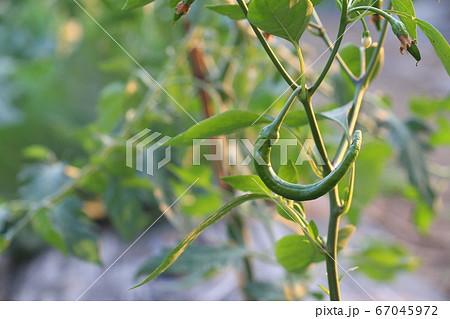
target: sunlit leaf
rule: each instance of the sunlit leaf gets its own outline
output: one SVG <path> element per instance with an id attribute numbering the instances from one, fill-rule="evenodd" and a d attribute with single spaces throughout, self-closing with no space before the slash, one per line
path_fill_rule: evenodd
<path id="1" fill-rule="evenodd" d="M 216 12 L 223 15 L 227 16 L 232 19 L 236 20 L 245 19 L 245 15 L 239 5 L 229 4 L 221 4 L 219 5 L 209 5 L 205 6 L 206 8 Z"/>
<path id="2" fill-rule="evenodd" d="M 344 249 L 348 243 L 351 237 L 354 233 L 356 231 L 356 227 L 353 225 L 347 225 L 338 230 L 338 241 L 337 246 L 338 250 Z"/>
<path id="3" fill-rule="evenodd" d="M 298 235 L 289 235 L 284 237 L 277 242 L 275 246 L 275 255 L 279 264 L 283 266 L 287 271 L 295 273 L 300 273 L 304 272 L 313 261 L 316 254 L 315 250 L 312 247 L 306 236 Z"/>
<path id="4" fill-rule="evenodd" d="M 207 138 L 234 133 L 238 130 L 251 126 L 257 119 L 259 123 L 267 123 L 272 122 L 263 117 L 258 120 L 260 116 L 259 114 L 247 111 L 239 110 L 229 110 L 222 113 L 217 114 L 200 122 L 199 125 L 194 125 L 184 132 L 171 139 L 166 145 L 192 145 L 193 139 L 198 139 Z"/>
<path id="5" fill-rule="evenodd" d="M 427 37 L 432 45 L 437 55 L 440 59 L 449 76 L 450 76 L 450 46 L 442 34 L 435 28 L 431 24 L 427 22 L 416 18 L 415 20 L 417 24 L 421 29 Z"/>
<path id="6" fill-rule="evenodd" d="M 190 245 L 185 251 L 173 264 L 165 273 L 171 275 L 188 275 L 198 274 L 203 275 L 217 269 L 222 269 L 230 266 L 235 267 L 239 266 L 245 256 L 250 254 L 248 250 L 244 247 L 239 247 L 223 246 L 215 247 L 199 245 Z M 150 273 L 159 265 L 163 262 L 165 258 L 171 251 L 166 249 L 156 256 L 152 257 L 141 266 L 136 274 L 137 277 Z"/>
<path id="7" fill-rule="evenodd" d="M 233 187 L 237 189 L 245 192 L 249 192 L 261 194 L 271 194 L 271 192 L 263 182 L 259 176 L 255 175 L 234 175 L 230 176 L 224 177 L 221 179 Z"/>
<path id="8" fill-rule="evenodd" d="M 203 231 L 226 215 L 230 211 L 244 202 L 257 199 L 268 198 L 268 195 L 258 194 L 247 194 L 235 198 L 220 208 L 218 210 L 205 220 L 188 235 L 180 242 L 180 244 L 171 251 L 160 265 L 143 281 L 139 284 L 131 288 L 132 289 L 136 288 L 152 280 L 157 277 L 162 273 L 175 262 L 178 258 L 185 250 Z"/>
<path id="9" fill-rule="evenodd" d="M 249 3 L 248 20 L 254 25 L 270 34 L 281 37 L 295 44 L 297 43 L 308 25 L 313 11 L 313 6 L 310 0 L 254 0 Z"/>
<path id="10" fill-rule="evenodd" d="M 362 148 L 356 164 L 356 169 L 354 194 L 351 208 L 347 215 L 351 223 L 357 224 L 361 211 L 373 200 L 380 190 L 381 184 L 381 178 L 385 168 L 386 164 L 392 153 L 391 149 L 388 144 L 380 141 L 381 142 L 372 142 L 368 143 Z"/>
<path id="11" fill-rule="evenodd" d="M 414 223 L 421 234 L 428 234 L 430 228 L 435 218 L 435 214 L 433 210 L 423 202 L 419 201 L 416 205 L 413 216 Z"/>
<path id="12" fill-rule="evenodd" d="M 403 122 L 396 118 L 394 114 L 389 113 L 382 125 L 388 128 L 390 132 L 389 140 L 399 153 L 399 158 L 401 165 L 407 172 L 410 183 L 417 189 L 423 199 L 431 209 L 435 206 L 436 196 L 435 190 L 431 186 L 429 175 L 427 168 L 427 163 L 423 147 L 409 129 Z"/>
<path id="13" fill-rule="evenodd" d="M 130 10 L 144 6 L 155 1 L 156 0 L 126 0 L 126 1 L 123 7 L 122 6 L 122 10 Z"/>
<path id="14" fill-rule="evenodd" d="M 46 147 L 42 145 L 31 145 L 27 147 L 22 151 L 25 157 L 29 159 L 36 160 L 44 161 L 50 159 L 54 156 L 53 152 Z"/>
<path id="15" fill-rule="evenodd" d="M 329 290 L 325 287 L 321 285 L 318 285 L 319 289 L 320 287 L 328 296 L 330 294 Z"/>
<path id="16" fill-rule="evenodd" d="M 392 0 L 392 5 L 394 9 L 400 12 L 402 12 L 412 16 L 413 17 L 415 17 L 415 12 L 413 4 L 411 0 Z M 415 22 L 413 18 L 402 15 L 399 15 L 400 20 L 403 22 L 409 34 L 413 39 L 417 39 L 417 27 Z"/>
<path id="17" fill-rule="evenodd" d="M 319 232 L 318 228 L 316 224 L 313 220 L 311 220 L 308 225 L 308 230 L 312 238 L 317 240 L 317 239 L 319 236 Z"/>
<path id="18" fill-rule="evenodd" d="M 398 273 L 404 271 L 412 271 L 418 267 L 419 261 L 417 257 L 411 255 L 406 249 L 399 245 L 378 241 L 374 241 L 369 243 L 367 248 L 353 258 L 355 263 L 358 266 L 360 271 L 364 273 L 371 278 L 382 281 L 389 281 L 395 278 Z"/>
<path id="19" fill-rule="evenodd" d="M 278 176 L 282 179 L 290 183 L 294 184 L 298 183 L 298 175 L 297 170 L 295 166 L 291 160 L 288 160 L 288 162 L 286 165 L 282 165 L 279 170 L 278 172 Z"/>

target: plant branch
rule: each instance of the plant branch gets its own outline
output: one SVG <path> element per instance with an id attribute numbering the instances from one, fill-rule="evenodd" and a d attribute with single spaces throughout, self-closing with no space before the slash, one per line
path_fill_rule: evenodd
<path id="1" fill-rule="evenodd" d="M 334 49 L 334 45 L 330 38 L 329 37 L 316 11 L 314 9 L 313 11 L 313 16 L 317 23 L 314 23 L 310 22 L 310 26 L 314 28 L 318 31 L 318 36 L 323 39 L 326 45 L 332 50 Z M 336 54 L 336 58 L 341 67 L 345 74 L 349 77 L 352 82 L 356 82 L 357 78 L 356 77 L 349 68 L 338 52 Z"/>
<path id="2" fill-rule="evenodd" d="M 352 106 L 349 113 L 349 135 L 352 135 L 356 125 L 357 120 L 361 106 L 364 94 L 370 79 L 373 75 L 378 59 L 386 37 L 387 31 L 388 21 L 385 20 L 383 23 L 378 43 L 376 48 L 370 60 L 366 69 L 366 73 L 360 78 L 359 78 L 355 88 L 355 92 Z M 333 160 L 333 164 L 339 163 L 341 161 L 346 149 L 348 145 L 347 139 L 343 136 L 335 156 Z"/>
<path id="3" fill-rule="evenodd" d="M 329 194 L 329 200 L 330 210 L 327 235 L 327 249 L 328 253 L 326 257 L 326 264 L 328 285 L 331 301 L 338 301 L 341 299 L 337 266 L 337 250 L 338 234 L 341 206 L 338 187 L 336 186 Z M 342 6 L 340 24 L 337 37 L 336 44 L 324 70 L 314 86 L 310 89 L 316 90 L 324 78 L 330 67 L 339 48 L 345 29 L 347 22 L 347 18 L 348 0 L 342 0 Z"/>
<path id="4" fill-rule="evenodd" d="M 377 62 L 387 34 L 388 25 L 388 21 L 384 21 L 384 22 L 380 31 L 380 36 L 377 47 L 376 48 L 366 69 L 366 74 L 362 77 L 362 81 L 363 81 L 365 86 L 367 86 L 370 78 L 371 78 L 375 69 Z"/>
<path id="5" fill-rule="evenodd" d="M 330 301 L 338 301 L 341 299 L 340 295 L 339 278 L 337 268 L 337 249 L 338 233 L 340 217 L 339 213 L 339 206 L 337 205 L 338 199 L 339 201 L 337 187 L 330 194 L 330 214 L 328 227 L 327 240 L 327 250 L 326 261 L 327 275 L 330 297 Z"/>
<path id="6" fill-rule="evenodd" d="M 322 137 L 314 111 L 311 102 L 311 98 L 309 95 L 305 96 L 301 95 L 299 99 L 302 103 L 304 107 L 307 117 L 313 138 L 319 153 L 321 156 L 325 164 L 324 172 L 324 176 L 328 175 L 332 170 L 333 168 L 330 162 Z"/>
<path id="7" fill-rule="evenodd" d="M 300 81 L 301 91 L 303 96 L 306 96 L 306 89 L 307 91 L 306 84 L 306 70 L 303 55 L 298 43 L 294 42 L 293 43 L 296 50 L 299 61 L 300 71 Z"/>
<path id="8" fill-rule="evenodd" d="M 312 96 L 318 88 L 322 82 L 329 71 L 334 60 L 337 54 L 343 38 L 347 24 L 347 4 L 348 6 L 347 0 L 344 0 L 342 4 L 342 8 L 340 20 L 339 27 L 336 40 L 332 49 L 331 54 L 324 68 L 318 78 L 314 84 L 309 90 L 310 95 Z"/>
<path id="9" fill-rule="evenodd" d="M 292 89 L 295 89 L 298 85 L 291 77 L 287 72 L 277 57 L 264 37 L 259 29 L 249 22 L 252 29 L 268 55 L 279 72 Z M 246 17 L 248 13 L 248 8 L 246 3 L 242 0 L 236 0 L 243 12 Z"/>

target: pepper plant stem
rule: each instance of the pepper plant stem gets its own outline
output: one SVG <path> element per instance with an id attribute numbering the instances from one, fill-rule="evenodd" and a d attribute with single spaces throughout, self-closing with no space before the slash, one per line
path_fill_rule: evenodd
<path id="1" fill-rule="evenodd" d="M 330 38 L 329 37 L 317 13 L 314 8 L 313 13 L 314 18 L 317 23 L 310 23 L 310 26 L 314 27 L 318 32 L 318 36 L 323 39 L 323 40 L 330 50 L 334 50 L 334 45 Z M 349 68 L 345 61 L 342 58 L 339 53 L 336 53 L 336 58 L 341 67 L 345 74 L 349 77 L 352 82 L 356 82 L 356 77 Z"/>
<path id="2" fill-rule="evenodd" d="M 265 50 L 267 54 L 281 75 L 289 85 L 294 90 L 298 85 L 291 77 L 287 72 L 273 51 L 268 43 L 259 29 L 249 22 L 252 29 Z M 246 17 L 248 13 L 248 8 L 246 3 L 242 0 L 236 0 L 241 9 Z"/>
<path id="3" fill-rule="evenodd" d="M 338 233 L 340 217 L 339 212 L 339 205 L 337 205 L 339 198 L 337 188 L 329 193 L 330 203 L 330 214 L 328 226 L 327 243 L 327 247 L 326 264 L 328 284 L 329 292 L 331 301 L 338 301 L 341 299 L 337 266 L 337 249 Z"/>
<path id="4" fill-rule="evenodd" d="M 347 24 L 347 14 L 348 0 L 342 0 L 342 8 L 339 27 L 336 40 L 329 58 L 319 77 L 314 84 L 309 90 L 310 95 L 313 95 L 320 85 L 324 79 L 328 72 L 337 54 L 343 38 Z"/>

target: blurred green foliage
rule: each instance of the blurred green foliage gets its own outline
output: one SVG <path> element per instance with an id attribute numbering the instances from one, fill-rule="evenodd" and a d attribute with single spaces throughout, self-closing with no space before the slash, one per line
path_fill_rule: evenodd
<path id="1" fill-rule="evenodd" d="M 204 1 L 193 6 L 189 15 L 172 26 L 172 9 L 160 0 L 142 10 L 122 11 L 123 1 L 103 0 L 81 1 L 95 22 L 75 2 L 50 0 L 2 0 L 0 7 L 0 223 L 0 252 L 12 243 L 47 243 L 62 251 L 90 262 L 101 263 L 98 242 L 99 229 L 105 224 L 111 224 L 125 241 L 131 241 L 153 222 L 196 178 L 200 179 L 174 207 L 178 214 L 167 214 L 167 219 L 182 232 L 215 210 L 233 194 L 222 186 L 211 163 L 196 167 L 191 167 L 192 151 L 188 146 L 192 139 L 228 135 L 254 140 L 261 124 L 267 123 L 284 102 L 275 100 L 286 90 L 282 80 L 247 30 L 226 17 L 205 9 L 203 5 L 216 5 L 219 1 Z M 412 220 L 423 235 L 428 231 L 438 210 L 439 193 L 433 183 L 449 179 L 433 169 L 426 153 L 438 147 L 449 146 L 450 124 L 448 116 L 450 98 L 412 97 L 410 107 L 413 118 L 402 121 L 395 116 L 386 100 L 372 93 L 363 112 L 367 119 L 359 125 L 367 132 L 363 149 L 357 163 L 355 196 L 348 220 L 356 225 L 365 207 L 386 189 L 401 195 L 416 204 Z M 125 140 L 146 127 L 173 137 L 173 162 L 150 177 L 125 166 Z M 220 247 L 191 247 L 170 270 L 173 275 L 187 274 L 207 277 L 227 266 L 242 268 L 244 258 L 262 257 L 230 239 Z M 380 280 L 392 279 L 399 270 L 413 270 L 418 263 L 400 246 L 377 242 L 355 253 L 354 260 L 363 273 Z M 289 235 L 275 242 L 269 258 L 284 267 L 288 278 L 323 260 L 303 236 Z M 353 90 L 345 77 L 337 71 L 328 82 L 334 89 L 323 91 L 325 100 L 317 109 L 328 113 L 318 114 L 328 148 L 336 144 L 336 122 L 342 126 L 342 113 L 329 111 L 339 105 L 346 106 Z M 237 190 L 263 193 L 250 180 L 252 168 L 225 167 L 225 181 Z M 244 289 L 250 298 L 280 300 L 286 297 L 281 285 L 251 280 Z M 287 117 L 282 134 L 302 140 L 310 136 L 303 110 L 296 109 Z M 304 166 L 294 164 L 299 152 L 290 152 L 288 166 L 274 165 L 281 175 L 305 182 L 316 176 Z M 204 80 L 192 75 L 190 55 L 193 46 L 203 49 L 209 72 Z M 359 65 L 352 62 L 359 53 L 357 46 L 349 45 L 341 50 L 343 58 L 349 61 L 355 74 L 359 74 Z M 138 276 L 152 272 L 166 254 L 162 252 L 139 269 Z M 198 90 L 208 92 L 214 117 L 204 121 L 205 111 Z M 340 230 L 340 248 L 346 245 L 354 231 L 354 225 Z M 262 207 L 249 205 L 237 211 L 245 217 Z M 395 170 L 402 178 L 393 180 L 386 177 L 386 168 Z M 288 71 L 296 74 L 297 61 L 285 60 Z M 317 226 L 311 221 L 310 232 L 319 237 Z M 252 125 L 274 100 L 272 109 Z M 276 211 L 268 204 L 262 211 L 268 214 Z M 243 158 L 249 153 L 242 147 L 238 151 Z M 305 278 L 295 278 L 294 282 L 306 283 Z M 274 47 L 283 47 L 284 43 L 276 42 Z M 225 15 L 236 15 L 227 8 Z M 198 127 L 186 112 L 199 122 Z M 130 7 L 137 1 L 126 1 Z M 367 61 L 373 50 L 367 50 Z M 322 295 L 312 291 L 311 296 Z M 223 9 L 209 7 L 218 12 Z"/>

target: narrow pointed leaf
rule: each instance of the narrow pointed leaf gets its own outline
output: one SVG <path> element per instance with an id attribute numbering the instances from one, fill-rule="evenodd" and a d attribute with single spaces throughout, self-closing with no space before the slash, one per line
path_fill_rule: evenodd
<path id="1" fill-rule="evenodd" d="M 425 21 L 416 18 L 415 20 L 417 24 L 424 33 L 428 38 L 432 45 L 436 53 L 440 59 L 449 76 L 450 76 L 450 47 L 448 43 L 441 33 L 429 23 Z"/>
<path id="2" fill-rule="evenodd" d="M 338 231 L 338 241 L 337 246 L 338 250 L 345 248 L 354 232 L 356 231 L 356 227 L 353 225 L 348 225 L 346 226 L 345 226 Z"/>
<path id="3" fill-rule="evenodd" d="M 218 5 L 210 5 L 204 6 L 208 9 L 229 17 L 230 18 L 234 20 L 238 20 L 245 19 L 245 15 L 239 5 L 229 4 L 222 4 Z"/>
<path id="4" fill-rule="evenodd" d="M 122 10 L 130 10 L 138 8 L 146 5 L 155 1 L 156 0 L 126 0 L 126 1 L 123 7 L 122 6 Z"/>
<path id="5" fill-rule="evenodd" d="M 268 123 L 272 121 L 262 117 L 258 120 L 259 114 L 247 111 L 239 110 L 231 110 L 221 113 L 220 113 L 202 121 L 198 125 L 194 125 L 184 132 L 176 136 L 167 143 L 167 145 L 192 145 L 192 140 L 195 139 L 209 138 L 215 136 L 225 135 L 233 133 L 240 129 L 242 129 L 251 126 L 256 120 L 259 123 Z"/>
<path id="6" fill-rule="evenodd" d="M 0 253 L 8 247 L 10 242 L 5 238 L 1 236 L 0 237 Z"/>
<path id="7" fill-rule="evenodd" d="M 208 218 L 204 221 L 182 240 L 180 244 L 171 251 L 160 265 L 143 281 L 139 284 L 129 289 L 136 288 L 152 280 L 157 277 L 162 273 L 175 262 L 178 258 L 185 250 L 203 231 L 226 215 L 230 211 L 241 204 L 248 201 L 258 199 L 269 198 L 269 196 L 261 194 L 247 194 L 238 197 L 232 200 L 220 208 Z"/>
<path id="8" fill-rule="evenodd" d="M 176 146 L 185 145 L 192 145 L 193 139 L 201 139 L 230 134 L 234 133 L 238 130 L 243 129 L 257 125 L 271 123 L 273 119 L 253 112 L 241 110 L 229 110 L 224 112 L 217 114 L 194 125 L 184 132 L 179 134 L 167 142 L 166 145 Z M 304 112 L 298 111 L 294 111 L 286 117 L 285 124 L 291 126 L 302 126 L 307 124 L 308 122 Z"/>
<path id="9" fill-rule="evenodd" d="M 288 161 L 287 165 L 285 165 L 281 166 L 278 172 L 278 176 L 282 179 L 290 183 L 294 184 L 298 183 L 298 174 L 297 170 L 295 166 L 291 160 L 288 160 Z"/>
<path id="10" fill-rule="evenodd" d="M 225 177 L 221 179 L 233 187 L 244 192 L 250 192 L 260 194 L 271 194 L 271 192 L 263 182 L 259 176 L 255 175 L 234 175 Z"/>
<path id="11" fill-rule="evenodd" d="M 415 17 L 415 12 L 412 0 L 392 0 L 392 4 L 395 10 L 405 13 L 414 17 Z M 403 22 L 409 34 L 413 39 L 417 39 L 417 27 L 415 22 L 413 18 L 401 15 L 399 15 L 400 20 Z"/>
<path id="12" fill-rule="evenodd" d="M 349 133 L 348 120 L 348 113 L 353 103 L 349 103 L 345 105 L 325 112 L 320 113 L 322 116 L 335 122 L 341 126 L 346 134 L 348 139 L 350 139 Z"/>

